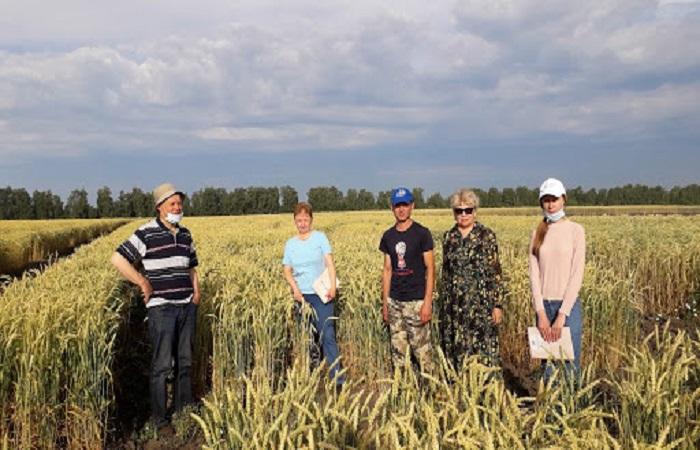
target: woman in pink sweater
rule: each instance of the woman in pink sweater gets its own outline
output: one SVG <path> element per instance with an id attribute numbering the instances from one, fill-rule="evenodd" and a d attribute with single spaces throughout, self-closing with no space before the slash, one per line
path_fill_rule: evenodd
<path id="1" fill-rule="evenodd" d="M 574 350 L 574 363 L 567 362 L 567 368 L 576 375 L 580 369 L 580 362 L 582 327 L 582 320 L 580 303 L 578 296 L 582 283 L 585 264 L 585 233 L 582 226 L 565 218 L 564 206 L 566 201 L 566 191 L 561 181 L 551 178 L 544 181 L 540 188 L 539 198 L 544 218 L 532 235 L 529 251 L 529 275 L 534 306 L 537 318 L 537 326 L 543 338 L 549 342 L 559 340 L 563 326 L 570 327 Z M 545 380 L 549 379 L 552 369 L 548 364 L 545 368 Z"/>

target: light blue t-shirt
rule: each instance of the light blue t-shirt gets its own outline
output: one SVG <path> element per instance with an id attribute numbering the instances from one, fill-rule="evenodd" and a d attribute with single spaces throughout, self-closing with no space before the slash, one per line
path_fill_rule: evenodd
<path id="1" fill-rule="evenodd" d="M 286 243 L 284 252 L 283 265 L 290 266 L 292 269 L 293 276 L 302 294 L 314 294 L 313 284 L 316 279 L 322 274 L 325 268 L 324 256 L 331 253 L 331 247 L 327 238 L 324 233 L 317 231 L 312 231 L 310 235 L 306 240 L 302 240 L 297 237 L 290 238 Z"/>

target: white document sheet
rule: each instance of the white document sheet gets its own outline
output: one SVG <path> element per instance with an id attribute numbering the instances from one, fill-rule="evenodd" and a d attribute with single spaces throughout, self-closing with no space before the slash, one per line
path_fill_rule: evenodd
<path id="1" fill-rule="evenodd" d="M 320 276 L 314 281 L 313 286 L 315 292 L 321 299 L 324 303 L 328 303 L 329 299 L 327 298 L 328 292 L 331 286 L 330 278 L 329 273 L 327 267 Z M 340 285 L 340 281 L 336 278 L 336 291 Z"/>
<path id="2" fill-rule="evenodd" d="M 553 359 L 574 360 L 574 355 L 573 344 L 569 327 L 563 327 L 559 341 L 552 342 L 546 342 L 536 327 L 528 327 L 528 338 L 530 353 L 532 359 Z"/>

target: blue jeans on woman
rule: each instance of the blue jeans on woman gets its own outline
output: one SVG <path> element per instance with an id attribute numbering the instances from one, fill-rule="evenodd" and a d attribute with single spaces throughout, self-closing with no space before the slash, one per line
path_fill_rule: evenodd
<path id="1" fill-rule="evenodd" d="M 333 380 L 341 368 L 339 359 L 339 353 L 336 341 L 334 324 L 335 318 L 334 307 L 335 301 L 324 303 L 318 295 L 314 294 L 303 294 L 304 300 L 312 306 L 316 316 L 311 318 L 313 326 L 318 332 L 322 350 L 325 358 L 330 368 L 330 376 Z M 345 380 L 343 374 L 336 379 L 336 383 L 341 386 Z"/>
<path id="2" fill-rule="evenodd" d="M 569 327 L 571 335 L 574 353 L 574 361 L 565 361 L 564 366 L 565 372 L 574 376 L 577 380 L 580 370 L 581 341 L 582 337 L 582 314 L 579 300 L 577 299 L 568 317 L 566 318 L 564 326 Z M 555 321 L 562 304 L 562 300 L 544 300 L 544 308 L 551 325 Z M 544 371 L 544 380 L 547 384 L 553 373 L 555 365 L 547 361 L 543 361 Z"/>

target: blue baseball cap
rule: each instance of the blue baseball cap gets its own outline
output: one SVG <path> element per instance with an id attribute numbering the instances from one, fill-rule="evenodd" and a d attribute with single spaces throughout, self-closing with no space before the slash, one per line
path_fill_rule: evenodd
<path id="1" fill-rule="evenodd" d="M 404 187 L 400 187 L 393 189 L 391 196 L 391 202 L 392 206 L 396 206 L 397 204 L 404 203 L 409 204 L 413 202 L 414 200 L 412 193 L 410 190 Z"/>

